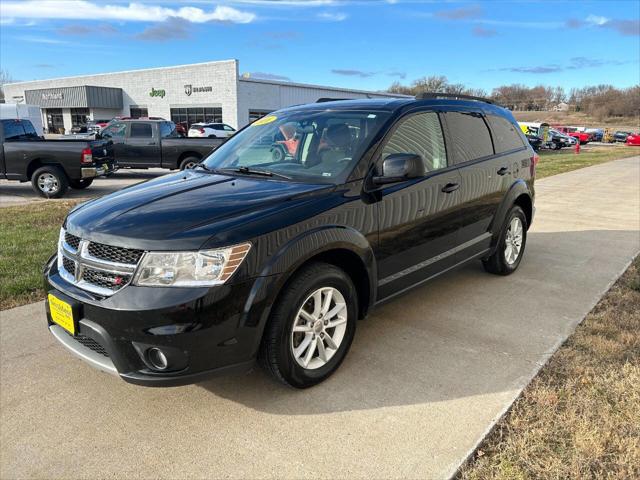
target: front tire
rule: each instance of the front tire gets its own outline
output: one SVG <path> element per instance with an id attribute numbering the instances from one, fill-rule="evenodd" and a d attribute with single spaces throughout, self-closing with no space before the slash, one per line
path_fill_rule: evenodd
<path id="1" fill-rule="evenodd" d="M 191 156 L 186 158 L 181 162 L 180 166 L 180 170 L 191 169 L 195 167 L 200 161 L 200 159 L 196 157 Z"/>
<path id="2" fill-rule="evenodd" d="M 60 198 L 65 194 L 69 186 L 68 179 L 63 170 L 56 166 L 47 166 L 37 169 L 33 174 L 31 180 L 33 187 L 40 196 L 47 198 Z"/>
<path id="3" fill-rule="evenodd" d="M 69 180 L 69 186 L 73 189 L 81 190 L 87 188 L 92 184 L 94 179 L 92 178 L 87 178 L 83 179 Z"/>
<path id="4" fill-rule="evenodd" d="M 335 266 L 324 263 L 314 263 L 302 269 L 288 282 L 274 307 L 264 334 L 259 354 L 259 362 L 273 377 L 283 383 L 296 388 L 307 388 L 322 382 L 337 370 L 347 354 L 355 334 L 358 311 L 358 299 L 356 290 L 349 276 L 342 270 Z"/>
<path id="5" fill-rule="evenodd" d="M 508 275 L 514 272 L 518 267 L 523 256 L 526 244 L 527 232 L 527 221 L 523 209 L 515 204 L 508 213 L 506 217 L 505 222 L 501 229 L 496 251 L 488 258 L 482 260 L 483 266 L 487 272 L 499 275 Z"/>

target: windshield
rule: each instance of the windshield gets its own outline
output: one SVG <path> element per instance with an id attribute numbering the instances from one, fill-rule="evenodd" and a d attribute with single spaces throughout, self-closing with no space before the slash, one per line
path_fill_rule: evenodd
<path id="1" fill-rule="evenodd" d="M 305 110 L 291 112 L 275 113 L 259 119 L 218 148 L 203 163 L 207 168 L 217 170 L 241 170 L 240 173 L 249 174 L 253 171 L 270 172 L 280 178 L 285 175 L 293 180 L 317 183 L 338 183 L 345 180 L 368 146 L 371 140 L 389 116 L 388 112 L 336 111 L 316 111 Z"/>

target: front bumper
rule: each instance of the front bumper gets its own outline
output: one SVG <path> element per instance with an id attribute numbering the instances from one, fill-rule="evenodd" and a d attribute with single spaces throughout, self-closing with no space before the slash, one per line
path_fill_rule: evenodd
<path id="1" fill-rule="evenodd" d="M 69 284 L 58 274 L 55 255 L 45 268 L 45 282 L 48 292 L 73 305 L 78 317 L 75 337 L 53 322 L 48 302 L 45 302 L 49 330 L 63 346 L 89 364 L 105 372 L 119 376 L 127 382 L 148 386 L 174 386 L 197 382 L 213 375 L 248 371 L 253 367 L 262 330 L 259 322 L 248 321 L 247 304 L 253 283 L 249 281 L 209 288 L 155 288 L 128 286 L 108 298 L 101 298 Z M 168 369 L 160 371 L 150 362 L 148 354 L 150 348 L 160 348 L 168 359 Z M 257 313 L 268 306 L 266 302 L 250 309 Z"/>

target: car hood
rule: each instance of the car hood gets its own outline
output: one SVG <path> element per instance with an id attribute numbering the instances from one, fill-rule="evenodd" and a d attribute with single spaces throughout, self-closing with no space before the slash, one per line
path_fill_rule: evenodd
<path id="1" fill-rule="evenodd" d="M 305 206 L 327 196 L 336 186 L 329 185 L 308 184 L 245 176 L 238 177 L 195 171 L 186 171 L 165 176 L 127 188 L 81 205 L 70 213 L 65 223 L 65 227 L 69 233 L 97 242 L 126 247 L 150 250 L 191 250 L 206 247 L 223 246 L 245 241 L 262 232 L 268 224 L 273 230 L 281 225 L 264 221 L 272 215 L 279 221 L 295 222 L 302 211 L 310 211 Z M 260 228 L 250 228 L 252 224 L 260 224 Z M 288 209 L 297 212 L 292 215 L 287 214 Z"/>

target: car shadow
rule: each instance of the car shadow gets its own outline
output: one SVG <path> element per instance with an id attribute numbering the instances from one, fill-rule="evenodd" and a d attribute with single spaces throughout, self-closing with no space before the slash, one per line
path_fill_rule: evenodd
<path id="1" fill-rule="evenodd" d="M 640 231 L 590 230 L 589 231 L 530 233 L 526 253 L 518 271 L 507 278 L 484 273 L 480 262 L 474 262 L 446 274 L 375 309 L 367 319 L 358 323 L 355 340 L 345 362 L 332 377 L 318 386 L 305 390 L 297 390 L 277 384 L 258 367 L 247 375 L 216 378 L 197 384 L 213 394 L 256 410 L 278 415 L 308 415 L 448 401 L 457 398 L 501 392 L 515 392 L 522 387 L 573 330 L 628 261 L 632 252 L 640 250 Z M 610 251 L 607 257 L 601 251 Z"/>

